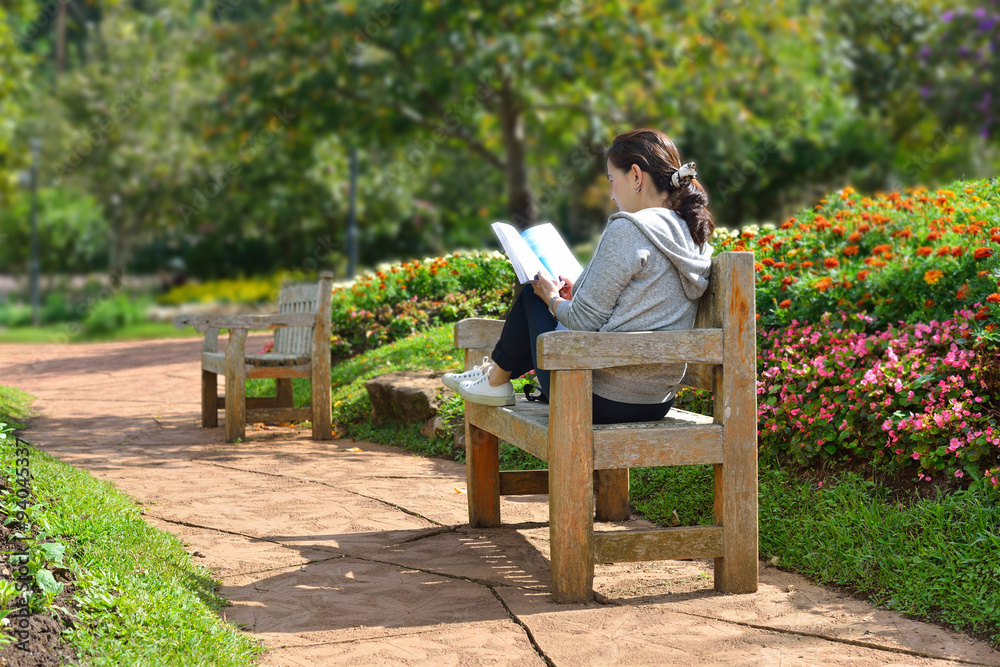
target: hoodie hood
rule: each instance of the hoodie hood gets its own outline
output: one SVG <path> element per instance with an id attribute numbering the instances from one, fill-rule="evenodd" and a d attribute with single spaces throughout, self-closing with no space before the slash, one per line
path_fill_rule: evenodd
<path id="1" fill-rule="evenodd" d="M 674 210 L 658 207 L 641 210 L 635 213 L 618 212 L 611 215 L 609 221 L 621 218 L 628 219 L 640 229 L 644 234 L 673 264 L 680 274 L 685 295 L 692 300 L 700 298 L 707 288 L 711 267 L 712 246 L 706 243 L 699 247 L 694 243 L 687 224 Z"/>

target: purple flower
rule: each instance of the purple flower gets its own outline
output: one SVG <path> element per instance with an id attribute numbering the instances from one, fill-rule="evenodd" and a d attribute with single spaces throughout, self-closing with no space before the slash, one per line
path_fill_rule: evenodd
<path id="1" fill-rule="evenodd" d="M 930 87 L 925 85 L 921 87 L 920 91 L 920 95 L 922 98 L 926 98 L 930 96 L 931 92 L 931 91 Z"/>
<path id="2" fill-rule="evenodd" d="M 942 22 L 946 23 L 950 23 L 954 15 L 954 12 L 948 11 L 942 14 L 941 17 Z"/>
<path id="3" fill-rule="evenodd" d="M 969 54 L 969 50 L 968 48 L 964 46 L 960 46 L 958 49 L 958 55 L 963 58 L 968 56 Z"/>
<path id="4" fill-rule="evenodd" d="M 920 54 L 921 59 L 926 59 L 931 56 L 932 51 L 929 45 L 924 45 L 921 49 Z"/>
<path id="5" fill-rule="evenodd" d="M 978 19 L 983 19 L 986 15 L 986 13 L 984 9 L 980 8 L 978 8 L 973 12 L 973 16 Z"/>

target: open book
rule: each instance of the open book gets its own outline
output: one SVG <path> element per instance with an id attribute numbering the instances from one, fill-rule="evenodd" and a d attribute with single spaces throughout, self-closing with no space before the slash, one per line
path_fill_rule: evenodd
<path id="1" fill-rule="evenodd" d="M 519 234 L 514 226 L 506 223 L 496 222 L 491 225 L 509 259 L 521 284 L 530 282 L 543 267 L 553 279 L 558 280 L 559 276 L 564 276 L 574 283 L 584 270 L 552 223 L 545 223 L 531 227 Z"/>

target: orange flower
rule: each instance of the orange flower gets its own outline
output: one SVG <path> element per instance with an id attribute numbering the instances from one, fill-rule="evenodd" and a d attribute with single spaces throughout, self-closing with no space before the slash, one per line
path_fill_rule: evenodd
<path id="1" fill-rule="evenodd" d="M 988 303 L 1000 304 L 1000 293 L 995 292 L 990 294 L 985 298 Z"/>
<path id="2" fill-rule="evenodd" d="M 935 306 L 935 302 L 931 299 L 927 299 L 925 302 L 925 307 L 930 308 L 934 307 Z"/>
<path id="3" fill-rule="evenodd" d="M 825 217 L 821 215 L 817 215 L 814 220 L 815 225 L 817 230 L 822 231 L 831 227 L 831 223 L 828 222 Z"/>
<path id="4" fill-rule="evenodd" d="M 783 286 L 794 284 L 797 280 L 795 277 L 791 276 L 787 276 L 783 278 L 781 282 Z"/>
<path id="5" fill-rule="evenodd" d="M 830 269 L 835 268 L 839 266 L 839 262 L 835 257 L 825 258 L 823 262 L 824 267 Z"/>
<path id="6" fill-rule="evenodd" d="M 956 298 L 960 300 L 965 300 L 968 295 L 968 283 L 964 283 L 959 289 L 956 294 Z"/>
<path id="7" fill-rule="evenodd" d="M 843 254 L 846 256 L 852 256 L 858 254 L 859 250 L 859 246 L 855 245 L 848 245 L 843 250 Z"/>
<path id="8" fill-rule="evenodd" d="M 771 258 L 765 258 L 761 260 L 761 263 L 766 266 L 771 267 L 775 265 L 775 261 Z"/>
<path id="9" fill-rule="evenodd" d="M 925 247 L 919 247 L 916 251 L 917 256 L 923 257 L 931 255 L 933 251 L 932 248 L 924 246 Z"/>
<path id="10" fill-rule="evenodd" d="M 824 292 L 832 286 L 832 279 L 828 277 L 824 277 L 817 282 L 815 286 L 818 291 Z"/>
<path id="11" fill-rule="evenodd" d="M 839 236 L 843 236 L 845 232 L 845 227 L 841 225 L 838 225 L 831 228 L 831 232 Z"/>
<path id="12" fill-rule="evenodd" d="M 857 273 L 857 277 L 856 277 L 858 281 L 863 281 L 870 275 L 870 271 L 868 270 L 862 270 Z"/>
<path id="13" fill-rule="evenodd" d="M 770 274 L 764 274 L 760 276 L 760 280 L 765 282 L 769 281 L 773 279 L 773 276 Z"/>
<path id="14" fill-rule="evenodd" d="M 952 251 L 949 246 L 946 245 L 939 248 L 936 253 L 939 256 L 946 256 L 950 255 Z"/>
<path id="15" fill-rule="evenodd" d="M 891 253 L 892 249 L 891 245 L 885 244 L 875 246 L 872 250 L 872 255 L 876 255 L 886 253 Z"/>
<path id="16" fill-rule="evenodd" d="M 786 309 L 790 307 L 791 305 L 791 300 L 785 299 L 778 304 L 778 307 L 782 309 Z"/>
<path id="17" fill-rule="evenodd" d="M 782 261 L 774 263 L 775 268 L 782 269 L 786 268 L 786 263 Z"/>
<path id="18" fill-rule="evenodd" d="M 806 260 L 801 263 L 802 268 L 810 268 L 813 266 L 813 262 Z"/>
<path id="19" fill-rule="evenodd" d="M 796 220 L 793 216 L 783 223 L 780 227 L 780 229 L 784 230 L 792 228 Z"/>
<path id="20" fill-rule="evenodd" d="M 982 270 L 978 272 L 977 273 L 977 277 L 981 278 L 985 277 L 989 274 L 989 270 Z"/>
<path id="21" fill-rule="evenodd" d="M 980 260 L 985 259 L 990 257 L 993 253 L 992 249 L 985 247 L 978 247 L 974 252 L 974 260 Z"/>
<path id="22" fill-rule="evenodd" d="M 987 319 L 989 316 L 989 311 L 986 306 L 982 306 L 975 314 L 975 320 L 980 321 Z"/>
<path id="23" fill-rule="evenodd" d="M 924 275 L 924 279 L 927 284 L 932 285 L 937 283 L 944 275 L 942 271 L 935 269 L 927 271 Z"/>
<path id="24" fill-rule="evenodd" d="M 848 241 L 852 243 L 857 243 L 862 237 L 862 233 L 856 231 L 848 236 Z"/>
<path id="25" fill-rule="evenodd" d="M 1000 244 L 1000 233 L 993 233 L 991 237 L 992 242 Z"/>
<path id="26" fill-rule="evenodd" d="M 938 240 L 940 238 L 940 234 L 938 232 L 932 231 L 927 235 L 926 240 L 926 241 L 930 242 Z"/>
<path id="27" fill-rule="evenodd" d="M 764 270 L 764 266 L 760 262 L 756 262 L 754 263 L 755 271 L 759 272 Z"/>

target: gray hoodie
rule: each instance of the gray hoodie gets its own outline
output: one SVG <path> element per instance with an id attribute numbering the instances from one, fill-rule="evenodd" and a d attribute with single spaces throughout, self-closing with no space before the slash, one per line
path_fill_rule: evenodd
<path id="1" fill-rule="evenodd" d="M 655 331 L 693 328 L 698 300 L 707 287 L 711 264 L 712 247 L 707 244 L 698 247 L 692 239 L 687 224 L 674 210 L 658 207 L 631 213 L 619 212 L 611 215 L 592 258 L 574 286 L 572 300 L 557 303 L 556 314 L 558 321 L 571 330 L 611 332 Z M 661 403 L 673 397 L 686 369 L 684 364 L 646 364 L 633 366 L 594 370 L 593 389 L 595 394 L 614 401 L 636 404 Z"/>

